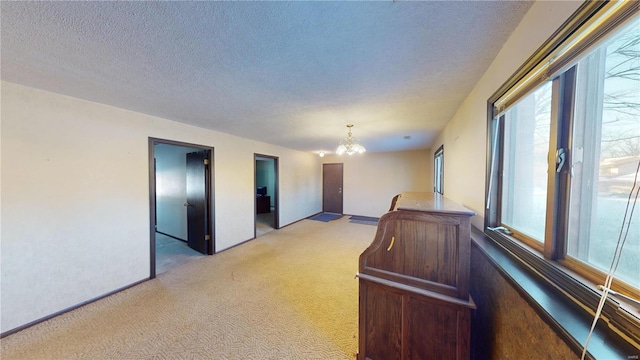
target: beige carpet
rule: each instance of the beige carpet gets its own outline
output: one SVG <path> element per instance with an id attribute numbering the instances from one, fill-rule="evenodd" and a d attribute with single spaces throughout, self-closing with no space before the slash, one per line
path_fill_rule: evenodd
<path id="1" fill-rule="evenodd" d="M 194 260 L 160 275 L 155 279 L 1 339 L 2 359 L 353 359 L 357 350 L 357 326 L 358 286 L 354 277 L 358 267 L 358 255 L 372 242 L 376 227 L 352 223 L 346 217 L 329 223 L 304 220 L 219 254 Z"/>

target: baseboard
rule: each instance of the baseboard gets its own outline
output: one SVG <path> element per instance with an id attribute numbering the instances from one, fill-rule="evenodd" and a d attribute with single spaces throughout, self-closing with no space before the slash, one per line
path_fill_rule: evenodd
<path id="1" fill-rule="evenodd" d="M 216 252 L 216 254 L 226 251 L 248 242 L 256 239 L 256 237 L 254 237 L 233 245 L 229 247 Z M 296 223 L 310 218 L 323 212 L 319 212 L 317 213 L 309 216 L 295 221 L 273 230 L 278 230 L 287 227 Z"/>
<path id="2" fill-rule="evenodd" d="M 48 320 L 68 312 L 74 310 L 91 303 L 100 300 L 117 293 L 128 289 L 150 280 L 151 279 L 147 278 L 133 283 L 102 295 L 92 299 L 84 301 L 78 304 L 68 308 L 61 310 L 49 315 L 39 319 L 33 321 L 10 330 L 0 333 L 0 338 L 3 338 Z"/>
<path id="3" fill-rule="evenodd" d="M 323 211 L 319 212 L 318 212 L 307 217 L 299 220 L 295 222 L 297 222 L 305 219 L 309 219 L 311 218 L 324 212 L 321 212 Z M 290 224 L 296 223 L 294 222 Z"/>
<path id="4" fill-rule="evenodd" d="M 218 254 L 223 252 L 229 250 L 246 243 L 255 239 L 257 239 L 254 237 L 249 239 L 248 239 L 221 250 L 216 252 L 215 254 Z"/>
<path id="5" fill-rule="evenodd" d="M 303 218 L 300 219 L 287 224 L 288 225 L 281 226 L 280 229 L 297 223 L 301 221 L 310 219 L 312 217 L 322 213 L 323 212 L 319 212 L 314 214 L 313 214 L 307 217 Z"/>

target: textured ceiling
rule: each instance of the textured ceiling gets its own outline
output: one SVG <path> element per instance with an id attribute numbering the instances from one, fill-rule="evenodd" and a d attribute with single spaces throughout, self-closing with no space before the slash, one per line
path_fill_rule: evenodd
<path id="1" fill-rule="evenodd" d="M 3 80 L 131 110 L 303 151 L 333 151 L 346 132 L 345 124 L 354 123 L 354 133 L 371 152 L 427 148 L 478 80 L 530 6 L 532 2 L 512 1 L 431 2 L 3 2 L 1 6 L 1 75 Z"/>

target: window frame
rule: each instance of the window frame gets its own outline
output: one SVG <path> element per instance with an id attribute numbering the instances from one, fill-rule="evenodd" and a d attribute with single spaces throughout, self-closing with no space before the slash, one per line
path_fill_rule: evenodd
<path id="1" fill-rule="evenodd" d="M 502 181 L 505 171 L 504 163 L 505 165 L 505 144 L 506 130 L 505 126 L 506 122 L 506 112 L 504 112 L 499 115 L 501 118 L 500 127 L 497 134 L 500 145 L 500 160 L 498 164 L 496 164 L 500 176 L 497 182 L 499 189 L 499 195 L 495 203 L 499 211 L 499 215 L 497 219 L 502 219 L 502 200 L 504 193 L 504 188 L 502 185 Z M 504 223 L 500 222 L 496 226 L 504 227 L 510 231 L 514 237 L 536 251 L 543 252 L 545 243 L 544 239 L 538 240 L 533 237 L 522 232 L 515 228 Z M 554 116 L 557 109 L 557 104 L 554 104 L 554 99 L 553 96 L 550 111 L 550 128 L 553 130 L 556 118 Z M 554 146 L 554 134 L 553 131 L 549 134 L 549 147 Z M 547 194 L 549 193 L 551 181 L 547 178 Z M 539 87 L 532 89 L 532 92 L 544 85 L 544 81 Z M 545 220 L 545 224 L 549 223 L 548 214 Z M 552 82 L 552 92 L 556 84 Z M 544 238 L 546 238 L 546 229 L 549 228 L 545 226 L 545 233 Z M 548 208 L 547 204 L 544 209 Z"/>
<path id="2" fill-rule="evenodd" d="M 440 193 L 440 194 L 444 195 L 444 145 L 441 145 L 434 153 L 434 192 Z M 437 160 L 440 156 L 440 166 L 439 168 Z M 439 189 L 438 187 L 439 184 Z"/>
<path id="3" fill-rule="evenodd" d="M 570 257 L 564 260 L 567 251 L 566 234 L 568 225 L 569 201 L 570 167 L 566 166 L 558 173 L 551 168 L 555 156 L 549 155 L 545 236 L 542 247 L 538 242 L 520 234 L 514 229 L 502 230 L 500 203 L 502 199 L 501 177 L 504 160 L 504 144 L 505 102 L 511 105 L 528 93 L 538 88 L 544 81 L 551 80 L 554 94 L 552 98 L 552 113 L 549 149 L 571 149 L 573 118 L 573 108 L 575 97 L 576 68 L 573 60 L 561 59 L 561 66 L 555 66 L 551 77 L 544 78 L 538 75 L 542 66 L 547 66 L 551 56 L 577 36 L 583 27 L 607 9 L 609 2 L 585 2 L 487 101 L 487 162 L 484 234 L 506 250 L 517 260 L 559 290 L 592 317 L 600 299 L 600 294 L 595 287 L 602 272 Z M 625 310 L 625 304 L 608 297 L 601 316 L 608 319 L 615 332 L 621 333 L 636 344 L 640 344 L 640 308 L 634 314 Z M 625 20 L 635 17 L 640 7 L 637 2 L 627 7 L 617 18 L 597 30 L 590 43 L 580 46 L 578 50 L 573 49 L 573 59 L 586 52 L 591 45 L 608 34 Z M 635 294 L 639 290 L 633 287 L 627 289 L 623 283 L 622 289 Z M 569 153 L 564 163 L 570 163 Z"/>

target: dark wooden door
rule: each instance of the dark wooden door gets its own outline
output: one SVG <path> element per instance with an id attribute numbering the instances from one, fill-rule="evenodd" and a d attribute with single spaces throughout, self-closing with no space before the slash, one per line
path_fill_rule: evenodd
<path id="1" fill-rule="evenodd" d="M 208 164 L 208 150 L 202 150 L 197 152 L 187 153 L 186 158 L 187 169 L 186 174 L 187 208 L 188 246 L 199 252 L 206 254 L 208 253 L 208 244 L 210 237 L 208 219 L 208 174 L 207 170 Z"/>
<path id="2" fill-rule="evenodd" d="M 343 164 L 339 163 L 340 164 L 323 164 L 323 212 L 328 212 L 342 214 L 343 212 Z"/>

